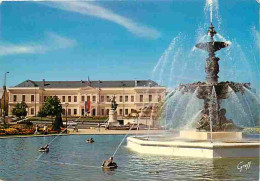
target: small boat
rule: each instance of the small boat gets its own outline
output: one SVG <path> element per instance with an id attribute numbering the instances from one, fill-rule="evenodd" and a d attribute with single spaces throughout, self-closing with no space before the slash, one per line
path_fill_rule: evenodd
<path id="1" fill-rule="evenodd" d="M 100 166 L 104 169 L 116 169 L 118 167 L 116 163 L 113 163 L 109 166 L 102 166 L 104 165 Z"/>
<path id="2" fill-rule="evenodd" d="M 93 143 L 96 142 L 92 139 L 89 139 L 85 142 L 89 143 Z"/>
<path id="3" fill-rule="evenodd" d="M 40 152 L 49 152 L 49 148 L 44 148 L 42 147 L 37 150 Z"/>
<path id="4" fill-rule="evenodd" d="M 85 141 L 88 143 L 94 143 L 94 141 L 90 140 Z"/>

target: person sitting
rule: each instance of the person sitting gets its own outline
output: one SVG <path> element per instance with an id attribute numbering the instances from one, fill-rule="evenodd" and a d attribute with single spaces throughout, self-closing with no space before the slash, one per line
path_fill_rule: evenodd
<path id="1" fill-rule="evenodd" d="M 49 150 L 49 145 L 48 144 L 44 146 L 39 148 L 39 151 L 44 152 L 48 152 Z"/>
<path id="2" fill-rule="evenodd" d="M 109 159 L 103 162 L 102 167 L 109 168 L 117 168 L 117 164 L 114 162 L 113 161 L 113 157 L 110 157 Z"/>
<path id="3" fill-rule="evenodd" d="M 49 149 L 49 145 L 48 144 L 42 147 L 40 148 L 45 149 Z"/>

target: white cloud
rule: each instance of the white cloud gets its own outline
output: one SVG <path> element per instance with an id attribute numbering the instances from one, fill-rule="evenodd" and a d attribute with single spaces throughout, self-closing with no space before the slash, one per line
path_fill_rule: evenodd
<path id="1" fill-rule="evenodd" d="M 54 33 L 47 33 L 47 35 L 46 39 L 42 42 L 27 43 L 21 44 L 17 44 L 6 42 L 0 42 L 0 56 L 10 55 L 17 54 L 41 54 L 49 51 L 53 51 L 59 49 L 71 47 L 75 45 L 76 43 L 76 41 L 58 35 Z"/>
<path id="2" fill-rule="evenodd" d="M 111 21 L 118 24 L 122 26 L 132 33 L 138 36 L 147 38 L 156 39 L 160 37 L 160 33 L 155 29 L 139 24 L 128 18 L 119 15 L 110 10 L 104 8 L 100 6 L 87 2 L 66 2 L 62 2 L 58 1 L 60 2 L 50 2 L 42 3 L 49 6 L 55 8 L 61 9 L 67 11 L 79 13 L 84 15 L 88 15 L 93 16 Z"/>

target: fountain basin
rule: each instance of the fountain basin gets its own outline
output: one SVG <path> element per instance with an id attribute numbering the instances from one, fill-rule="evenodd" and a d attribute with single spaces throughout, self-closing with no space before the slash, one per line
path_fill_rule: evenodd
<path id="1" fill-rule="evenodd" d="M 127 146 L 129 149 L 139 153 L 146 154 L 160 155 L 175 156 L 189 157 L 212 158 L 219 158 L 250 157 L 259 157 L 260 142 L 256 141 L 246 142 L 247 141 L 221 142 L 214 142 L 212 143 L 208 141 L 197 140 L 186 140 L 188 141 L 180 140 L 158 140 L 160 139 L 154 140 L 148 139 L 144 137 L 127 137 Z"/>
<path id="2" fill-rule="evenodd" d="M 195 140 L 211 140 L 211 132 L 202 132 L 186 130 L 184 131 L 180 131 L 180 138 Z M 212 132 L 212 140 L 241 140 L 242 138 L 242 132 Z"/>

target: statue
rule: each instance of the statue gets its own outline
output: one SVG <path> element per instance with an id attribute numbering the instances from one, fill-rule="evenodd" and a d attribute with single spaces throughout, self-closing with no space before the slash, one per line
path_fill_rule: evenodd
<path id="1" fill-rule="evenodd" d="M 118 105 L 115 100 L 116 98 L 114 95 L 111 99 L 111 108 L 112 110 L 116 110 Z"/>
<path id="2" fill-rule="evenodd" d="M 110 99 L 111 103 L 111 107 L 109 113 L 109 117 L 108 124 L 112 126 L 119 125 L 119 122 L 117 120 L 117 112 L 116 110 L 118 105 L 115 100 L 117 98 L 114 96 Z"/>

